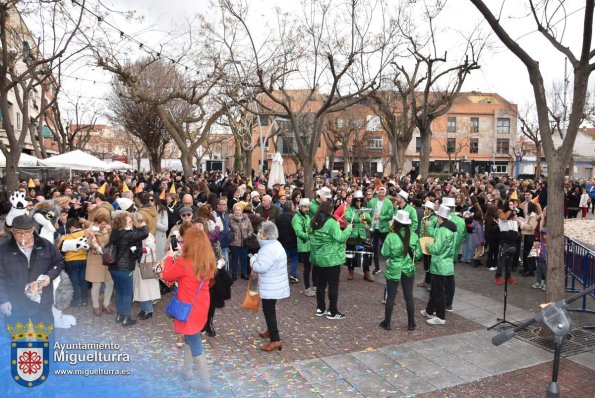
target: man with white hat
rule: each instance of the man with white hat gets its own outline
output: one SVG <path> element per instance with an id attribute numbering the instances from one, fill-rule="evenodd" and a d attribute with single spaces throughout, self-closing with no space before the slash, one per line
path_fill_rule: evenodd
<path id="1" fill-rule="evenodd" d="M 454 267 L 453 258 L 455 250 L 456 238 L 456 226 L 450 219 L 450 210 L 446 205 L 441 205 L 436 214 L 438 218 L 433 244 L 426 246 L 431 255 L 430 273 L 432 272 L 430 297 L 426 309 L 422 310 L 421 314 L 428 318 L 427 323 L 435 325 L 441 325 L 445 324 L 445 317 L 447 293 L 446 288 L 450 281 L 454 279 Z M 426 220 L 424 225 L 429 226 L 430 221 Z"/>
<path id="2" fill-rule="evenodd" d="M 413 230 L 417 233 L 419 233 L 419 226 L 417 212 L 414 207 L 413 207 L 408 203 L 409 195 L 403 188 L 398 193 L 397 198 L 398 210 L 403 210 L 407 212 L 409 216 Z"/>
<path id="3" fill-rule="evenodd" d="M 456 204 L 455 199 L 450 197 L 444 197 L 442 200 L 442 204 L 447 206 L 450 211 L 450 220 L 456 225 L 456 237 L 455 250 L 453 258 L 453 264 L 456 264 L 461 248 L 462 243 L 467 239 L 467 233 L 465 220 L 459 216 L 454 211 Z M 447 311 L 452 311 L 452 306 L 455 290 L 454 276 L 447 285 L 446 290 L 447 293 L 446 306 Z"/>
<path id="4" fill-rule="evenodd" d="M 309 260 L 310 254 L 310 217 L 309 213 L 310 207 L 310 200 L 307 198 L 301 198 L 298 204 L 298 210 L 293 217 L 291 223 L 297 237 L 298 251 L 299 260 L 303 263 L 303 280 L 305 288 L 304 294 L 309 297 L 314 297 L 316 294 L 316 288 L 317 280 L 316 267 L 313 268 Z M 312 273 L 312 286 L 310 286 L 310 273 Z"/>
<path id="5" fill-rule="evenodd" d="M 368 202 L 368 207 L 372 209 L 372 214 L 371 229 L 373 241 L 374 263 L 374 267 L 373 274 L 376 275 L 380 272 L 379 261 L 380 249 L 389 231 L 389 222 L 393 219 L 394 213 L 392 202 L 386 198 L 386 188 L 380 185 L 377 189 L 377 196 L 372 199 Z"/>
<path id="6" fill-rule="evenodd" d="M 316 198 L 311 202 L 310 207 L 309 213 L 310 217 L 313 217 L 316 213 L 321 203 L 331 200 L 332 194 L 331 190 L 327 187 L 322 187 L 316 191 Z"/>

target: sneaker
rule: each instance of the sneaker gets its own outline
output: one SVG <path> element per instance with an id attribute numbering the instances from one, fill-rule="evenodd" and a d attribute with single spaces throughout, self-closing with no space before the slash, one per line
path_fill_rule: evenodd
<path id="1" fill-rule="evenodd" d="M 452 306 L 447 306 L 446 305 L 445 310 L 449 312 L 453 312 L 453 310 Z"/>
<path id="2" fill-rule="evenodd" d="M 497 269 L 497 267 L 489 267 L 488 270 L 491 271 L 496 271 Z"/>
<path id="3" fill-rule="evenodd" d="M 315 315 L 320 317 L 323 316 L 330 314 L 327 312 L 329 311 L 324 311 L 319 309 L 317 309 Z"/>
<path id="4" fill-rule="evenodd" d="M 546 291 L 546 284 L 545 283 L 541 285 L 541 289 L 542 291 Z"/>
<path id="5" fill-rule="evenodd" d="M 304 295 L 306 295 L 308 297 L 312 297 L 316 295 L 316 294 L 311 288 L 307 288 L 306 290 L 305 288 Z"/>
<path id="6" fill-rule="evenodd" d="M 504 283 L 504 278 L 500 277 L 495 277 L 494 281 L 496 285 L 503 285 Z"/>
<path id="7" fill-rule="evenodd" d="M 375 268 L 372 273 L 374 275 L 376 275 L 380 273 L 380 269 L 379 268 Z"/>
<path id="8" fill-rule="evenodd" d="M 538 282 L 534 283 L 531 287 L 534 289 L 541 289 L 542 284 L 540 283 L 542 282 Z"/>
<path id="9" fill-rule="evenodd" d="M 317 287 L 316 286 L 312 286 L 311 288 L 313 292 L 316 292 L 317 291 Z"/>
<path id="10" fill-rule="evenodd" d="M 518 284 L 518 283 L 514 278 L 510 277 L 508 277 L 506 281 L 507 281 L 507 283 L 514 285 Z"/>
<path id="11" fill-rule="evenodd" d="M 429 319 L 430 319 L 434 318 L 434 314 L 428 314 L 425 309 L 424 309 L 420 311 L 421 315 Z"/>
<path id="12" fill-rule="evenodd" d="M 334 314 L 327 313 L 326 318 L 332 320 L 338 320 L 343 319 L 346 317 L 345 314 L 343 314 L 339 312 L 338 312 L 333 315 Z"/>
<path id="13" fill-rule="evenodd" d="M 381 302 L 382 304 L 386 304 L 386 297 L 383 297 L 382 301 Z"/>
<path id="14" fill-rule="evenodd" d="M 298 278 L 294 276 L 291 276 L 289 277 L 290 283 L 299 283 L 299 279 Z"/>
<path id="15" fill-rule="evenodd" d="M 428 324 L 435 325 L 443 325 L 446 323 L 445 320 L 441 319 L 437 317 L 432 317 L 434 318 L 429 319 L 426 321 Z"/>

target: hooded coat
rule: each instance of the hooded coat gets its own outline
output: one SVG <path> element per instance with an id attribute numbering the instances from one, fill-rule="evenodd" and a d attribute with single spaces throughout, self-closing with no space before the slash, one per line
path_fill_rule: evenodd
<path id="1" fill-rule="evenodd" d="M 310 241 L 310 223 L 311 219 L 308 213 L 302 213 L 301 211 L 297 211 L 294 215 L 291 222 L 294 231 L 297 238 L 297 247 L 299 253 L 310 252 L 311 248 Z"/>

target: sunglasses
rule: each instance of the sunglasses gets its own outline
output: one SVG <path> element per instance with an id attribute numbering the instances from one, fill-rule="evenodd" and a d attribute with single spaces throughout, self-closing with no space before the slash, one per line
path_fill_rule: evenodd
<path id="1" fill-rule="evenodd" d="M 154 198 L 149 198 L 149 201 L 154 201 Z"/>
<path id="2" fill-rule="evenodd" d="M 363 199 L 359 198 L 354 200 L 357 202 L 359 201 L 360 203 L 362 200 Z"/>
<path id="3" fill-rule="evenodd" d="M 184 214 L 182 214 L 181 217 L 192 217 L 192 214 L 188 213 Z"/>

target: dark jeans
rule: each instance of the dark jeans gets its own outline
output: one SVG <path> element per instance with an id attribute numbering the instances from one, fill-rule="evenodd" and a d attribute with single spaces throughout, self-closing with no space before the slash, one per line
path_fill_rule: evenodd
<path id="1" fill-rule="evenodd" d="M 312 275 L 312 286 L 317 287 L 317 274 L 318 268 L 312 265 L 309 260 L 310 254 L 309 252 L 299 252 L 299 261 L 303 263 L 303 277 L 304 285 L 306 289 L 310 288 L 310 272 Z"/>
<path id="2" fill-rule="evenodd" d="M 434 314 L 438 317 L 443 320 L 445 319 L 446 295 L 446 288 L 449 279 L 454 278 L 453 276 L 447 276 L 432 274 L 431 285 L 430 297 L 425 311 L 429 314 Z"/>
<path id="3" fill-rule="evenodd" d="M 455 280 L 454 275 L 447 277 L 445 288 L 446 297 L 446 301 L 445 303 L 446 307 L 450 307 L 452 306 L 455 292 Z"/>
<path id="4" fill-rule="evenodd" d="M 423 265 L 425 273 L 425 277 L 424 282 L 430 284 L 431 282 L 430 263 L 431 265 L 431 256 L 427 255 L 424 254 L 422 260 L 423 258 Z"/>
<path id="5" fill-rule="evenodd" d="M 388 233 L 384 233 L 379 231 L 380 230 L 375 230 L 372 232 L 373 242 L 373 248 L 374 258 L 373 258 L 375 270 L 379 268 L 379 262 L 380 250 L 385 239 Z"/>
<path id="6" fill-rule="evenodd" d="M 486 267 L 490 268 L 495 267 L 497 267 L 498 263 L 499 241 L 499 239 L 487 238 L 486 237 L 486 242 L 488 246 L 487 261 Z"/>
<path id="7" fill-rule="evenodd" d="M 65 262 L 66 270 L 71 280 L 74 292 L 73 297 L 73 301 L 74 305 L 78 305 L 82 303 L 87 303 L 88 297 L 88 283 L 85 278 L 86 272 L 86 260 L 79 260 L 77 261 L 71 261 Z"/>
<path id="8" fill-rule="evenodd" d="M 518 253 L 516 244 L 506 243 L 502 243 L 500 246 L 498 261 L 497 269 L 495 277 L 501 277 L 504 268 L 505 274 L 505 278 L 509 278 L 511 275 L 511 267 L 514 262 L 515 257 L 518 262 Z M 510 248 L 514 248 L 513 252 L 509 254 L 505 252 Z"/>
<path id="9" fill-rule="evenodd" d="M 408 321 L 408 325 L 415 325 L 414 316 L 414 309 L 413 292 L 414 276 L 408 277 L 402 274 L 401 279 L 403 294 L 406 306 Z M 385 307 L 385 322 L 390 324 L 392 316 L 394 302 L 396 297 L 399 284 L 399 281 L 395 281 L 387 279 L 386 281 L 387 293 L 387 297 Z"/>
<path id="10" fill-rule="evenodd" d="M 131 312 L 133 289 L 133 283 L 132 272 L 121 270 L 110 270 L 110 273 L 114 282 L 116 300 L 116 313 L 129 317 Z"/>
<path id="11" fill-rule="evenodd" d="M 314 266 L 317 268 L 318 276 L 318 281 L 316 294 L 317 300 L 317 308 L 323 311 L 326 309 L 325 296 L 325 292 L 328 283 L 329 290 L 328 292 L 329 304 L 328 311 L 334 316 L 338 311 L 337 305 L 338 299 L 339 281 L 341 266 L 323 267 Z"/>
<path id="12" fill-rule="evenodd" d="M 289 275 L 297 278 L 298 258 L 298 253 L 297 248 L 292 248 L 290 249 L 285 249 L 286 254 L 287 258 L 290 262 L 290 271 Z"/>
<path id="13" fill-rule="evenodd" d="M 242 275 L 248 275 L 248 247 L 230 246 L 231 254 L 231 268 L 233 276 L 237 276 L 238 266 L 241 266 L 241 271 Z"/>
<path id="14" fill-rule="evenodd" d="M 531 250 L 535 241 L 535 235 L 523 235 L 523 267 L 525 271 L 530 272 L 535 272 L 536 266 L 535 257 L 528 257 Z"/>
<path id="15" fill-rule="evenodd" d="M 346 250 L 349 251 L 356 251 L 356 245 L 348 244 L 346 246 Z M 369 272 L 369 266 L 364 264 L 363 269 L 364 272 Z M 348 266 L 349 271 L 350 270 L 354 270 L 355 267 L 353 266 Z M 362 244 L 363 246 L 363 243 Z M 355 261 L 355 258 L 354 259 Z"/>
<path id="16" fill-rule="evenodd" d="M 262 299 L 262 306 L 263 312 L 267 326 L 267 329 L 270 335 L 270 341 L 273 342 L 280 341 L 279 333 L 277 325 L 276 314 L 276 299 Z"/>
<path id="17" fill-rule="evenodd" d="M 514 257 L 512 259 L 512 270 L 515 271 L 518 269 L 519 260 L 519 256 L 521 247 L 521 242 L 520 240 L 516 243 L 515 248 L 516 246 L 516 253 Z"/>

